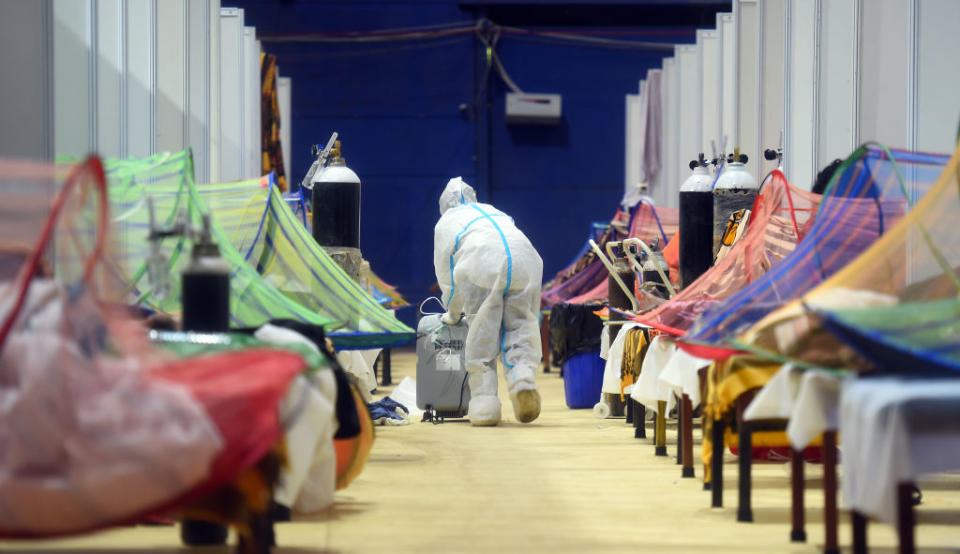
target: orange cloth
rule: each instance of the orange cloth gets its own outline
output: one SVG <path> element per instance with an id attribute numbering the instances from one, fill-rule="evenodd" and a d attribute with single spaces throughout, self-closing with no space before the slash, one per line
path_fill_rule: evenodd
<path id="1" fill-rule="evenodd" d="M 664 257 L 670 269 L 670 280 L 674 282 L 679 282 L 679 230 L 670 239 L 663 251 Z"/>

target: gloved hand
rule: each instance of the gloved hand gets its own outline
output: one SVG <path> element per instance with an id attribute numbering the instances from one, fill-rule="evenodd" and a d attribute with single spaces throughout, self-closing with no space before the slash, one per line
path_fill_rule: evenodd
<path id="1" fill-rule="evenodd" d="M 449 312 L 445 312 L 441 317 L 441 322 L 447 325 L 455 325 L 459 323 L 462 318 L 461 316 L 456 316 Z"/>

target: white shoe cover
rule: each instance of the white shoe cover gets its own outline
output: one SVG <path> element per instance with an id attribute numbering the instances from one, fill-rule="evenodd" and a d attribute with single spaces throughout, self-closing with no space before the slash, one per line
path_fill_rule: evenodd
<path id="1" fill-rule="evenodd" d="M 541 407 L 541 399 L 539 393 L 536 389 L 524 389 L 511 395 L 512 402 L 515 416 L 518 422 L 523 423 L 529 423 L 535 420 L 539 416 Z"/>
<path id="2" fill-rule="evenodd" d="M 501 419 L 501 405 L 497 396 L 489 395 L 481 395 L 471 397 L 468 407 L 468 416 L 472 425 L 477 426 L 497 426 Z"/>

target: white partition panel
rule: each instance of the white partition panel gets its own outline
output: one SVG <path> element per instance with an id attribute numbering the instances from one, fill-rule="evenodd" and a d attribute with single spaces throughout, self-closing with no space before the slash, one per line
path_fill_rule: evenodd
<path id="1" fill-rule="evenodd" d="M 260 73 L 260 43 L 256 40 L 254 27 L 243 27 L 243 85 L 245 89 L 243 96 L 243 111 L 241 147 L 243 159 L 242 178 L 252 178 L 262 174 L 260 117 L 261 96 Z"/>
<path id="2" fill-rule="evenodd" d="M 291 105 L 292 97 L 292 82 L 290 77 L 277 77 L 278 105 L 280 115 L 280 140 L 281 144 L 284 168 L 284 172 L 287 177 L 288 186 L 292 186 L 296 178 L 293 174 L 291 169 L 292 113 Z M 295 181 L 299 184 L 298 180 Z"/>
<path id="3" fill-rule="evenodd" d="M 125 147 L 126 125 L 124 121 L 125 112 L 124 75 L 126 43 L 125 34 L 126 2 L 119 0 L 96 0 L 94 17 L 96 24 L 96 91 L 95 106 L 96 120 L 95 147 L 102 157 L 120 157 L 125 155 Z"/>
<path id="4" fill-rule="evenodd" d="M 759 67 L 759 121 L 757 149 L 753 153 L 745 151 L 750 157 L 749 167 L 756 171 L 758 179 L 776 167 L 776 162 L 763 160 L 764 149 L 778 146 L 785 123 L 785 65 L 787 0 L 765 0 L 758 3 L 758 41 L 759 47 L 757 51 Z"/>
<path id="5" fill-rule="evenodd" d="M 210 31 L 209 40 L 210 44 L 209 57 L 209 105 L 210 109 L 208 153 L 209 165 L 209 173 L 208 178 L 210 182 L 219 182 L 221 178 L 221 67 L 221 6 L 220 0 L 209 0 L 208 4 Z"/>
<path id="6" fill-rule="evenodd" d="M 675 56 L 677 60 L 679 79 L 678 128 L 679 132 L 678 151 L 680 166 L 686 168 L 689 160 L 696 157 L 701 148 L 701 113 L 700 72 L 698 47 L 694 45 L 682 45 L 675 48 Z M 681 170 L 680 174 L 681 178 L 685 177 L 686 173 Z"/>
<path id="7" fill-rule="evenodd" d="M 784 149 L 787 154 L 784 160 L 784 172 L 792 184 L 809 189 L 816 174 L 817 142 L 815 138 L 818 91 L 817 53 L 819 46 L 818 15 L 820 2 L 807 0 L 787 0 L 787 34 L 786 67 Z"/>
<path id="8" fill-rule="evenodd" d="M 641 94 L 626 94 L 625 99 L 625 158 L 624 197 L 625 201 L 630 195 L 631 191 L 635 190 L 640 182 L 641 170 L 640 142 L 641 138 Z"/>
<path id="9" fill-rule="evenodd" d="M 736 132 L 731 138 L 728 150 L 732 151 L 734 147 L 738 147 L 749 156 L 756 156 L 759 146 L 758 132 L 759 128 L 759 99 L 758 12 L 757 0 L 734 0 L 734 15 L 736 50 L 736 95 L 737 99 Z M 756 165 L 749 165 L 749 171 L 755 172 Z"/>
<path id="10" fill-rule="evenodd" d="M 858 13 L 861 0 L 819 0 L 819 41 L 816 58 L 818 79 L 816 122 L 815 166 L 817 173 L 836 159 L 845 159 L 857 147 L 856 124 L 858 109 L 857 81 L 859 73 L 858 24 Z"/>
<path id="11" fill-rule="evenodd" d="M 157 63 L 156 78 L 156 128 L 155 151 L 182 151 L 189 143 L 188 132 L 189 98 L 188 93 L 190 85 L 187 58 L 189 51 L 189 36 L 187 0 L 163 0 L 157 3 L 156 22 L 157 35 L 156 56 Z"/>
<path id="12" fill-rule="evenodd" d="M 53 46 L 50 39 L 53 24 L 53 6 L 51 0 L 28 1 L 4 3 L 0 26 L 0 75 L 3 80 L 0 88 L 0 155 L 35 159 L 52 158 L 54 154 L 53 89 Z"/>
<path id="13" fill-rule="evenodd" d="M 124 132 L 123 157 L 147 157 L 156 151 L 156 101 L 157 89 L 156 22 L 157 0 L 138 0 L 125 3 L 124 39 L 125 53 L 122 82 L 124 99 L 122 107 L 125 111 L 123 118 L 125 125 Z"/>
<path id="14" fill-rule="evenodd" d="M 860 22 L 860 56 L 859 135 L 860 141 L 878 141 L 891 147 L 912 148 L 910 133 L 912 111 L 909 106 L 912 100 L 911 66 L 913 51 L 911 47 L 912 25 L 912 0 L 871 0 L 861 3 Z"/>
<path id="15" fill-rule="evenodd" d="M 244 134 L 245 92 L 244 69 L 243 10 L 235 8 L 222 8 L 220 14 L 220 81 L 219 85 L 220 107 L 220 139 L 219 146 L 220 156 L 219 181 L 230 181 L 242 179 L 244 172 L 242 141 Z"/>
<path id="16" fill-rule="evenodd" d="M 646 111 L 647 95 L 647 79 L 641 79 L 640 84 L 637 88 L 639 104 L 637 106 L 637 118 L 636 123 L 633 127 L 636 133 L 634 140 L 634 151 L 638 160 L 636 183 L 647 183 L 647 168 L 644 162 L 643 154 L 647 147 L 647 127 L 648 123 Z"/>
<path id="17" fill-rule="evenodd" d="M 651 191 L 654 199 L 660 205 L 677 208 L 679 199 L 677 194 L 681 181 L 682 183 L 678 150 L 679 138 L 678 124 L 679 94 L 679 76 L 675 56 L 663 59 L 663 74 L 661 82 L 663 105 L 663 131 L 662 140 L 663 160 L 660 185 Z"/>
<path id="18" fill-rule="evenodd" d="M 722 91 L 720 76 L 720 67 L 717 62 L 720 56 L 718 34 L 716 30 L 697 30 L 698 62 L 700 73 L 700 103 L 701 107 L 700 130 L 700 150 L 708 156 L 721 147 L 720 138 Z"/>
<path id="19" fill-rule="evenodd" d="M 957 24 L 960 20 L 960 3 L 955 0 L 917 0 L 917 54 L 916 81 L 915 148 L 922 151 L 939 152 L 952 152 L 957 146 L 958 123 L 960 119 L 960 65 L 956 59 L 960 51 L 960 35 L 957 31 Z"/>
<path id="20" fill-rule="evenodd" d="M 737 60 L 736 39 L 734 17 L 732 13 L 717 13 L 718 53 L 719 80 L 721 89 L 719 140 L 717 147 L 721 148 L 725 138 L 727 150 L 731 150 L 736 133 L 737 109 Z"/>
<path id="21" fill-rule="evenodd" d="M 92 88 L 95 84 L 95 57 L 92 53 L 94 44 L 95 22 L 93 18 L 93 0 L 53 0 L 54 102 L 54 126 L 55 152 L 57 156 L 84 156 L 95 149 L 95 106 L 91 105 L 93 99 Z"/>
<path id="22" fill-rule="evenodd" d="M 210 182 L 210 121 L 211 115 L 210 96 L 211 60 L 211 13 L 207 1 L 188 1 L 186 6 L 187 10 L 187 57 L 186 61 L 188 81 L 186 89 L 185 136 L 186 143 L 193 151 L 195 179 L 198 183 Z"/>
<path id="23" fill-rule="evenodd" d="M 649 185 L 647 177 L 647 168 L 645 164 L 644 155 L 649 122 L 645 110 L 646 103 L 649 99 L 647 96 L 648 81 L 644 79 L 639 81 L 638 92 L 638 98 L 639 102 L 636 108 L 637 112 L 637 118 L 634 124 L 635 135 L 634 142 L 634 152 L 638 160 L 636 169 L 637 171 L 635 183 L 644 183 Z"/>

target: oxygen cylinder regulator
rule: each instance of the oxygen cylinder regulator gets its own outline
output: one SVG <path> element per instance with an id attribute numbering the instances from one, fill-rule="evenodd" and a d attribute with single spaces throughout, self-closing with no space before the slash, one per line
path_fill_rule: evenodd
<path id="1" fill-rule="evenodd" d="M 148 198 L 150 217 L 150 230 L 148 238 L 151 244 L 151 254 L 148 259 L 148 276 L 154 296 L 160 300 L 169 293 L 169 261 L 160 251 L 160 244 L 164 238 L 179 236 L 191 238 L 194 243 L 189 260 L 181 275 L 182 330 L 212 333 L 229 331 L 230 313 L 230 266 L 221 256 L 219 246 L 212 240 L 210 214 L 202 214 L 202 226 L 198 228 L 189 223 L 184 212 L 180 213 L 176 223 L 168 227 L 155 225 L 153 200 Z"/>

